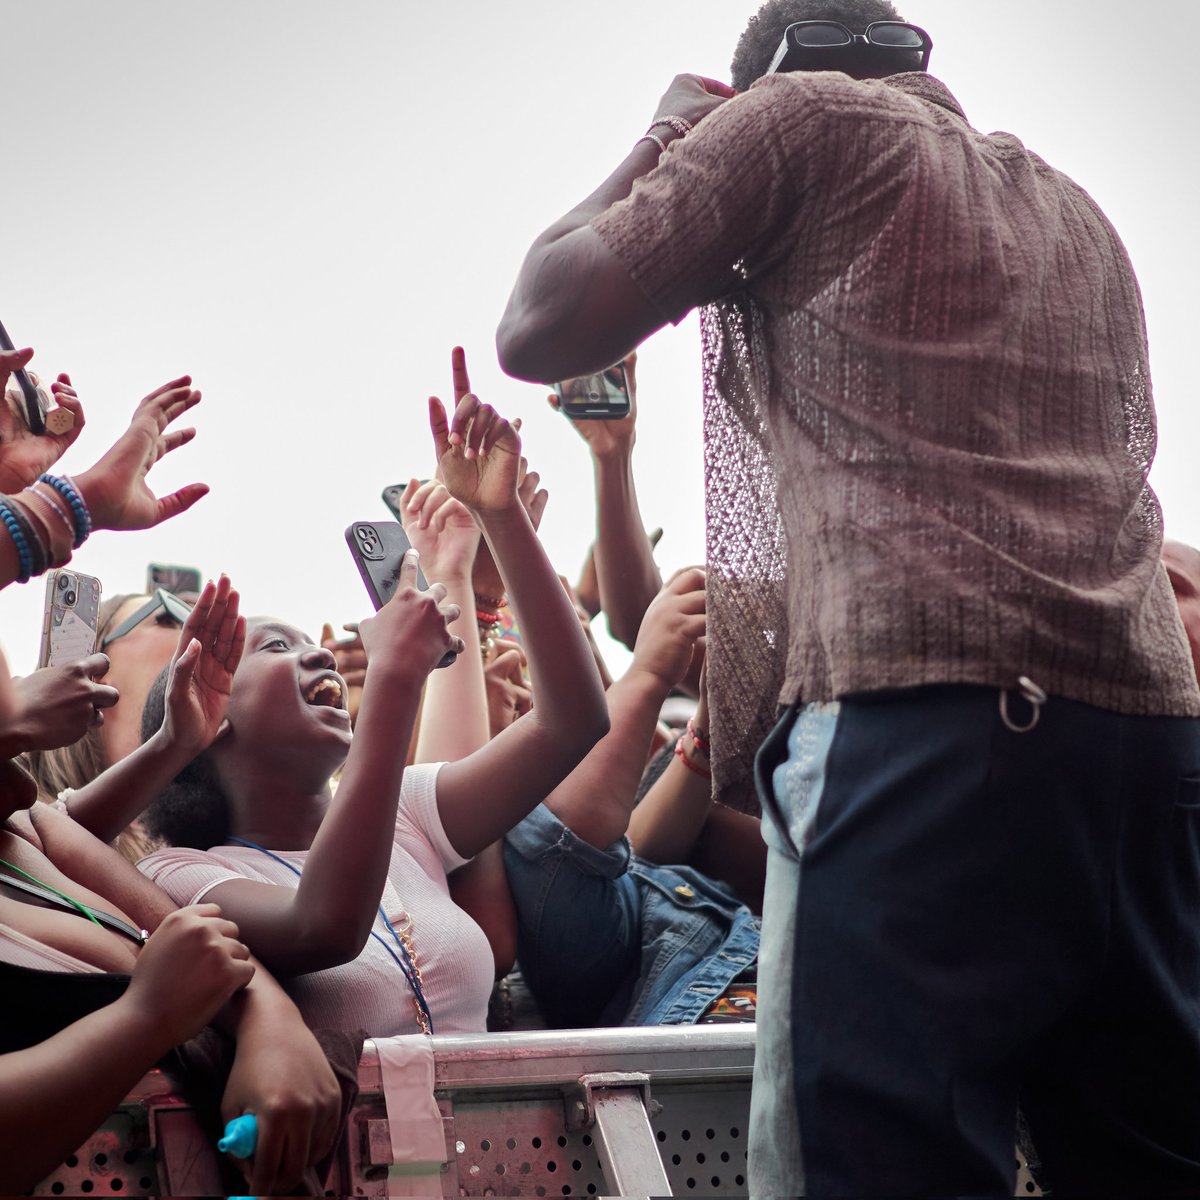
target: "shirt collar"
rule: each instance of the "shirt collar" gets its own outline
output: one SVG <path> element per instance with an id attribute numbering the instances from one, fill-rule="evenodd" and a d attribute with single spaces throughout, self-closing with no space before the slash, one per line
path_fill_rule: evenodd
<path id="1" fill-rule="evenodd" d="M 881 82 L 888 86 L 893 87 L 907 94 L 933 103 L 953 113 L 965 122 L 967 119 L 964 111 L 947 87 L 938 79 L 924 72 L 916 71 L 886 77 Z"/>

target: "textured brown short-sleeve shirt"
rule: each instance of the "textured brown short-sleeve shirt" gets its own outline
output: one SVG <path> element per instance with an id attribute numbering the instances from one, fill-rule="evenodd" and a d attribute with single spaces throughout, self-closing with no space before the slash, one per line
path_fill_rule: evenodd
<path id="1" fill-rule="evenodd" d="M 717 769 L 756 745 L 777 701 L 813 701 L 882 688 L 952 682 L 1007 686 L 1025 674 L 1052 693 L 1131 714 L 1200 714 L 1200 697 L 1168 580 L 1160 566 L 1161 512 L 1146 480 L 1156 441 L 1144 320 L 1136 279 L 1119 238 L 1087 193 L 1008 135 L 975 132 L 944 85 L 922 73 L 863 83 L 837 73 L 793 73 L 766 78 L 713 113 L 592 226 L 667 319 L 704 303 L 711 673 L 720 704 L 741 712 L 737 745 L 718 747 Z"/>

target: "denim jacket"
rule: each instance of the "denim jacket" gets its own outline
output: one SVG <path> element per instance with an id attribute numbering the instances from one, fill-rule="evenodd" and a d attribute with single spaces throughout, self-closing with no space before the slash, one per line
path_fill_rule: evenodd
<path id="1" fill-rule="evenodd" d="M 602 851 L 581 840 L 542 804 L 507 835 L 504 854 L 508 878 L 519 916 L 518 956 L 524 975 L 551 1023 L 558 1026 L 693 1024 L 739 973 L 757 959 L 760 922 L 724 885 L 687 866 L 661 866 L 636 857 L 625 837 Z"/>

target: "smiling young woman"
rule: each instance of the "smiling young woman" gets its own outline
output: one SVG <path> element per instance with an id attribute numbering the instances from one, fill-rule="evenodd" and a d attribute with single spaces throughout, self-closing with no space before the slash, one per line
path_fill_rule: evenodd
<path id="1" fill-rule="evenodd" d="M 439 401 L 429 404 L 439 477 L 481 526 L 524 626 L 529 667 L 543 702 L 478 751 L 458 761 L 404 767 L 424 681 L 448 649 L 463 649 L 446 628 L 459 614 L 439 584 L 417 590 L 415 555 L 406 560 L 399 589 L 388 604 L 359 626 L 368 661 L 358 719 L 352 731 L 333 654 L 290 625 L 269 618 L 246 623 L 227 579 L 206 588 L 184 627 L 172 666 L 148 699 L 140 750 L 69 799 L 70 814 L 105 837 L 148 806 L 148 827 L 174 845 L 139 864 L 170 896 L 218 901 L 252 951 L 282 977 L 309 1023 L 389 1035 L 424 1030 L 483 1031 L 494 962 L 485 934 L 450 898 L 446 875 L 504 835 L 571 771 L 608 728 L 603 692 L 587 640 L 517 494 L 523 468 L 518 437 L 509 423 L 467 392 L 449 421 Z M 335 792 L 330 777 L 343 768 Z"/>

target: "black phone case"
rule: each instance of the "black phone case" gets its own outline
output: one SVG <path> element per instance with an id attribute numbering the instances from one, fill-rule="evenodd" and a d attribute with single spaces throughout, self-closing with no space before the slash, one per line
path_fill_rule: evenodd
<path id="1" fill-rule="evenodd" d="M 345 537 L 376 612 L 389 601 L 398 588 L 403 558 L 411 544 L 402 527 L 396 522 L 359 521 L 346 528 Z M 448 650 L 436 666 L 445 668 L 455 661 L 457 653 Z M 427 590 L 429 584 L 418 567 L 417 585 L 420 590 Z"/>
<path id="2" fill-rule="evenodd" d="M 26 422 L 32 434 L 39 436 L 45 433 L 45 424 L 46 410 L 36 387 L 23 367 L 12 374 L 23 394 L 26 411 Z M 0 322 L 0 349 L 11 352 L 16 348 L 4 327 Z"/>

